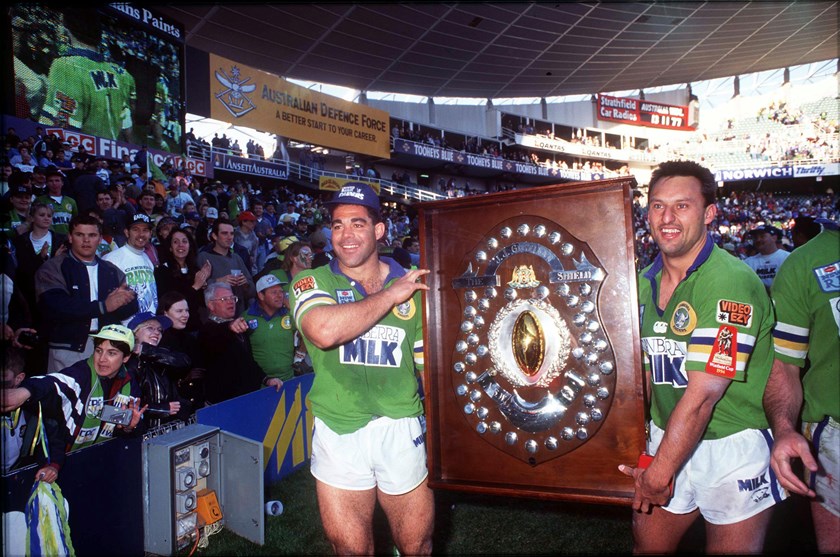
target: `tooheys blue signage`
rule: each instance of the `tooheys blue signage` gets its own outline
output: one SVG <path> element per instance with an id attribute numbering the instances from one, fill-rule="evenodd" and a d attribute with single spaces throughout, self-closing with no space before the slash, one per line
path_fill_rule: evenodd
<path id="1" fill-rule="evenodd" d="M 213 165 L 216 170 L 222 170 L 247 174 L 269 178 L 283 179 L 287 179 L 289 173 L 287 164 L 262 161 L 218 153 L 213 154 Z"/>
<path id="2" fill-rule="evenodd" d="M 604 178 L 602 174 L 579 170 L 553 168 L 526 163 L 517 162 L 499 158 L 465 153 L 401 139 L 394 139 L 394 152 L 399 153 L 433 159 L 467 166 L 484 168 L 512 173 L 577 180 L 595 180 Z"/>

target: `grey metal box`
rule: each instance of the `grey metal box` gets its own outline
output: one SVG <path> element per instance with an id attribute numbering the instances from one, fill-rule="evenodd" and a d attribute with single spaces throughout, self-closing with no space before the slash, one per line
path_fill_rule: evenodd
<path id="1" fill-rule="evenodd" d="M 261 443 L 213 427 L 200 424 L 192 424 L 143 442 L 143 460 L 144 546 L 146 552 L 161 555 L 173 555 L 194 541 L 196 532 L 191 526 L 197 519 L 195 508 L 197 492 L 203 489 L 214 490 L 222 515 L 223 527 L 255 543 L 264 545 L 264 467 Z"/>

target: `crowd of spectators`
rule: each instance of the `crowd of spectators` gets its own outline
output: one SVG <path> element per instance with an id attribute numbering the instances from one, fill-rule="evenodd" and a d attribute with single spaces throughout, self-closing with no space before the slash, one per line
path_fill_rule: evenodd
<path id="1" fill-rule="evenodd" d="M 167 161 L 162 166 L 164 179 L 149 179 L 138 163 L 146 164 L 145 149 L 133 159 L 113 160 L 90 156 L 82 148 L 72 153 L 54 136 L 42 136 L 42 128 L 32 137 L 20 138 L 11 127 L 6 135 L 0 184 L 5 287 L 3 323 L 14 331 L 35 331 L 41 338 L 40 345 L 26 351 L 27 372 L 44 373 L 56 316 L 45 312 L 43 292 L 36 290 L 36 275 L 45 262 L 62 257 L 78 258 L 67 240 L 76 230 L 95 228 L 94 260 L 130 286 L 108 320 L 128 326 L 132 315 L 168 311 L 174 303 L 160 303 L 177 294 L 186 304 L 185 334 L 197 335 L 202 324 L 212 315 L 202 294 L 210 283 L 226 284 L 238 299 L 234 305 L 238 316 L 257 300 L 256 282 L 269 270 L 266 263 L 282 261 L 284 251 L 291 243 L 304 244 L 315 257 L 330 249 L 330 233 L 320 195 L 306 190 L 296 191 L 285 185 L 261 191 L 247 180 L 209 181 Z M 383 211 L 387 230 L 383 244 L 392 249 L 418 230 L 405 205 Z M 78 321 L 79 330 L 71 334 L 62 328 L 62 335 L 80 338 L 69 357 L 87 358 L 83 344 L 92 316 L 85 314 Z M 192 366 L 181 375 L 198 385 L 202 356 L 194 352 L 195 343 L 180 339 L 178 346 L 190 346 Z M 61 153 L 61 160 L 47 159 L 48 167 L 37 166 L 29 155 L 32 150 Z M 193 384 L 191 401 L 200 403 Z M 132 313 L 118 312 L 117 308 L 132 308 Z M 362 175 L 377 172 L 371 166 Z M 104 304 L 108 291 L 100 294 Z"/>
<path id="2" fill-rule="evenodd" d="M 252 332 L 248 324 L 282 318 L 287 311 L 274 287 L 273 275 L 285 291 L 295 270 L 328 262 L 331 245 L 323 194 L 285 184 L 260 189 L 246 179 L 208 180 L 165 162 L 163 179 L 147 179 L 145 150 L 117 161 L 91 156 L 81 148 L 73 152 L 55 136 L 45 136 L 40 128 L 33 137 L 20 138 L 9 128 L 2 157 L 0 226 L 3 237 L 5 298 L 3 317 L 4 335 L 20 346 L 21 332 L 34 334 L 39 339 L 24 351 L 27 374 L 41 374 L 86 359 L 95 347 L 84 339 L 104 326 L 128 325 L 141 338 L 140 325 L 161 331 L 149 338 L 186 359 L 167 367 L 173 358 L 151 349 L 141 358 L 144 341 L 137 342 L 139 352 L 127 361 L 145 362 L 145 383 L 166 384 L 167 400 L 180 402 L 168 418 L 157 411 L 152 425 L 183 417 L 186 412 L 240 393 L 229 389 L 230 378 L 216 365 L 220 359 L 206 357 L 220 335 L 236 339 L 239 357 L 250 355 Z M 782 231 L 781 248 L 792 249 L 794 227 L 808 218 L 836 218 L 833 194 L 805 196 L 742 192 L 718 199 L 718 215 L 711 227 L 715 242 L 744 259 L 756 250 L 749 231 L 769 224 Z M 419 263 L 417 214 L 408 206 L 388 203 L 382 213 L 387 230 L 380 249 L 407 267 Z M 656 249 L 648 230 L 645 209 L 637 197 L 634 207 L 637 265 L 640 269 L 654 258 Z M 89 288 L 80 274 L 85 256 L 111 274 L 99 276 L 100 291 L 89 294 L 99 305 L 79 304 L 70 283 Z M 267 373 L 254 359 L 248 390 L 290 377 L 291 367 L 280 377 L 276 368 Z M 451 179 L 438 185 L 450 198 L 477 193 L 468 183 Z M 308 369 L 299 341 L 291 335 L 294 372 Z M 378 171 L 360 166 L 360 178 Z M 585 162 L 580 168 L 599 172 L 599 167 Z M 34 163 L 30 154 L 37 153 L 46 166 Z M 136 324 L 136 315 L 157 317 Z M 79 230 L 89 233 L 90 239 L 78 240 Z"/>
<path id="3" fill-rule="evenodd" d="M 283 371 L 255 358 L 250 339 L 272 344 L 271 333 L 253 330 L 261 318 L 276 318 L 288 324 L 287 290 L 292 274 L 305 266 L 328 261 L 330 231 L 320 193 L 284 185 L 262 189 L 245 180 L 206 180 L 168 162 L 163 165 L 164 179 L 150 179 L 134 160 L 109 160 L 88 155 L 82 148 L 65 159 L 66 146 L 54 137 L 19 137 L 9 128 L 2 157 L 0 224 L 3 253 L 3 337 L 22 353 L 20 372 L 29 376 L 57 373 L 74 366 L 73 377 L 97 357 L 100 343 L 117 342 L 125 349 L 125 363 L 115 358 L 107 372 L 131 378 L 131 396 L 141 392 L 141 402 L 153 408 L 137 426 L 135 432 L 183 419 L 205 404 L 219 402 L 261 386 L 279 386 L 282 381 L 307 370 L 305 351 L 295 334 L 285 335 L 290 363 Z M 407 266 L 412 256 L 400 246 L 418 228 L 404 205 L 384 210 L 387 231 L 382 248 L 399 253 Z M 26 156 L 41 143 L 69 162 L 41 167 Z M 223 358 L 210 350 L 220 348 L 223 336 L 227 346 L 237 346 L 235 367 L 220 367 Z M 109 341 L 89 336 L 107 327 L 120 327 Z M 232 371 L 247 364 L 249 381 L 239 383 Z M 263 279 L 273 272 L 287 272 L 282 285 Z M 281 267 L 287 248 L 295 261 Z M 75 432 L 63 429 L 59 435 L 72 436 Z M 71 445 L 79 440 L 65 439 Z"/>
<path id="4" fill-rule="evenodd" d="M 711 128 L 684 135 L 686 139 L 656 143 L 646 141 L 632 142 L 625 141 L 620 145 L 614 145 L 596 133 L 588 133 L 580 129 L 572 129 L 567 138 L 556 135 L 551 125 L 545 128 L 535 127 L 533 121 L 506 115 L 506 124 L 514 133 L 540 136 L 593 147 L 642 151 L 662 159 L 687 158 L 712 162 L 712 155 L 745 155 L 739 162 L 755 161 L 766 164 L 794 161 L 840 161 L 840 124 L 834 99 L 823 99 L 816 102 L 796 106 L 781 100 L 774 100 L 758 109 L 755 117 L 747 116 L 741 119 L 728 119 L 717 129 Z M 507 148 L 501 143 L 500 154 L 503 158 L 546 165 L 546 161 L 539 163 L 545 154 L 528 149 Z M 605 169 L 607 175 L 621 175 L 621 168 L 616 172 Z M 554 161 L 549 157 L 548 162 L 553 165 Z M 833 105 L 834 110 L 825 109 Z"/>
<path id="5" fill-rule="evenodd" d="M 740 259 L 746 259 L 756 254 L 757 249 L 751 232 L 769 225 L 780 232 L 779 247 L 789 252 L 803 243 L 803 239 L 797 237 L 797 232 L 813 238 L 819 231 L 819 225 L 813 224 L 816 219 L 838 219 L 837 198 L 833 192 L 819 195 L 801 195 L 754 192 L 733 192 L 729 195 L 721 197 L 716 201 L 717 215 L 709 227 L 716 243 Z M 647 219 L 647 208 L 640 203 L 641 193 L 634 197 L 634 222 L 637 268 L 642 269 L 654 259 L 658 251 L 651 235 Z"/>

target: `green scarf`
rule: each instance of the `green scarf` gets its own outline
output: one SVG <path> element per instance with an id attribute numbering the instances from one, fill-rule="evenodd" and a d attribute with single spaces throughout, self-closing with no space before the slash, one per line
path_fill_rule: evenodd
<path id="1" fill-rule="evenodd" d="M 91 390 L 84 407 L 84 421 L 70 450 L 76 450 L 113 438 L 115 424 L 102 422 L 100 418 L 105 401 L 102 387 L 99 377 L 96 373 L 92 356 L 87 361 L 91 374 Z M 121 385 L 120 392 L 113 397 L 113 402 L 115 406 L 127 407 L 133 397 L 130 396 L 131 388 L 130 381 L 126 375 L 125 382 Z M 117 375 L 126 374 L 123 367 Z"/>

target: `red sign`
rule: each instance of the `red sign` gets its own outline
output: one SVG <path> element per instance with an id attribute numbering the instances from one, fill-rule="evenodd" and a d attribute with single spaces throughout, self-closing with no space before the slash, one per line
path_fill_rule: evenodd
<path id="1" fill-rule="evenodd" d="M 96 137 L 91 135 L 81 133 L 76 131 L 68 130 L 61 128 L 46 128 L 45 135 L 55 134 L 62 142 L 68 142 L 72 151 L 77 151 L 79 146 L 83 146 L 88 154 L 97 155 L 97 148 Z"/>
<path id="2" fill-rule="evenodd" d="M 597 119 L 619 122 L 633 125 L 685 131 L 692 131 L 695 129 L 688 124 L 689 107 L 685 106 L 671 105 L 632 98 L 626 98 L 598 95 L 597 110 Z"/>

